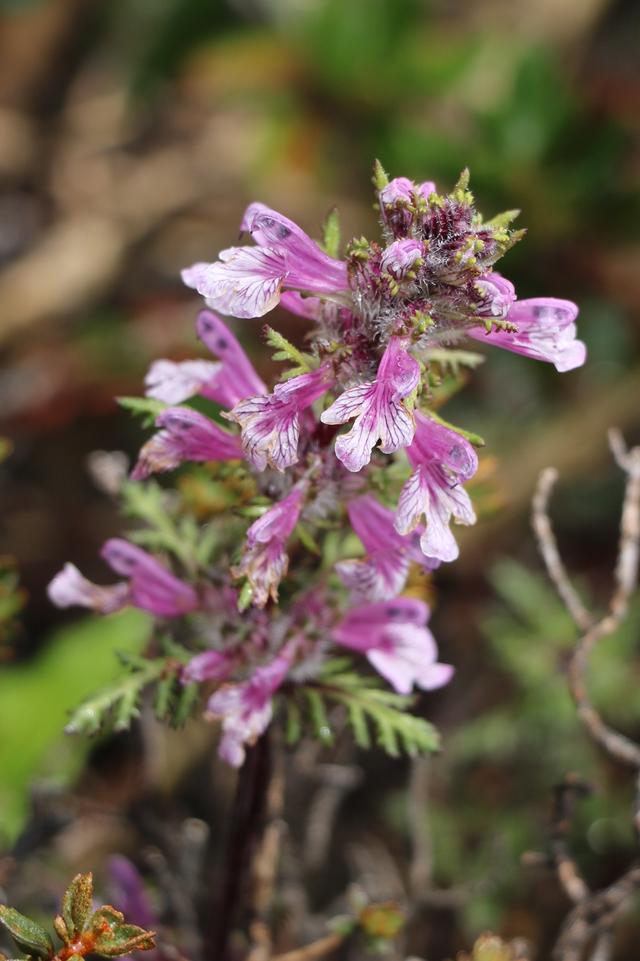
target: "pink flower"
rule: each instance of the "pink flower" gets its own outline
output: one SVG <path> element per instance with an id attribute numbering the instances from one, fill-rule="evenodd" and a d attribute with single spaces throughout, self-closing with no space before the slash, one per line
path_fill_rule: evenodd
<path id="1" fill-rule="evenodd" d="M 283 471 L 297 462 L 301 423 L 301 413 L 328 390 L 332 383 L 332 375 L 329 366 L 323 366 L 309 373 L 302 374 L 276 386 L 272 394 L 247 398 L 239 403 L 224 416 L 240 425 L 242 445 L 245 455 L 258 471 L 264 471 L 268 465 L 277 470 Z"/>
<path id="2" fill-rule="evenodd" d="M 275 504 L 250 526 L 247 532 L 247 539 L 240 564 L 231 571 L 235 577 L 247 577 L 252 588 L 252 601 L 255 606 L 264 607 L 270 596 L 274 602 L 278 600 L 278 587 L 288 568 L 288 557 L 285 550 L 286 542 L 298 522 L 304 499 L 305 487 L 302 483 L 295 486 L 285 498 Z"/>
<path id="3" fill-rule="evenodd" d="M 381 270 L 390 274 L 397 279 L 401 279 L 423 263 L 424 255 L 424 244 L 414 239 L 407 238 L 395 241 L 383 250 L 380 264 Z"/>
<path id="4" fill-rule="evenodd" d="M 160 358 L 152 363 L 145 377 L 145 395 L 169 404 L 177 404 L 199 393 L 204 394 L 208 384 L 214 381 L 220 370 L 221 365 L 210 361 L 202 360 L 190 360 L 178 362 Z"/>
<path id="5" fill-rule="evenodd" d="M 222 737 L 219 748 L 219 756 L 233 767 L 240 767 L 245 759 L 245 746 L 253 744 L 269 725 L 273 713 L 272 698 L 285 679 L 297 650 L 297 640 L 288 643 L 270 663 L 256 669 L 251 678 L 243 683 L 225 685 L 213 694 L 208 703 L 208 712 L 211 717 L 222 719 Z"/>
<path id="6" fill-rule="evenodd" d="M 235 654 L 228 652 L 221 652 L 213 650 L 208 650 L 194 656 L 182 670 L 181 680 L 185 683 L 210 681 L 222 681 L 226 679 L 234 668 L 236 660 Z"/>
<path id="7" fill-rule="evenodd" d="M 109 614 L 121 609 L 129 604 L 129 589 L 127 583 L 119 583 L 109 587 L 105 587 L 94 584 L 83 576 L 76 566 L 71 563 L 66 563 L 62 569 L 53 579 L 48 586 L 47 591 L 49 598 L 54 605 L 61 608 L 76 606 L 82 606 L 103 614 Z"/>
<path id="8" fill-rule="evenodd" d="M 291 220 L 261 204 L 255 202 L 246 210 L 241 227 L 250 232 L 259 247 L 234 247 L 222 251 L 217 262 L 210 264 L 198 263 L 182 272 L 184 282 L 206 298 L 208 305 L 225 313 L 244 318 L 262 316 L 278 304 L 283 288 L 326 295 L 339 293 L 348 289 L 346 265 L 330 257 Z"/>
<path id="9" fill-rule="evenodd" d="M 138 461 L 131 475 L 133 480 L 145 479 L 152 474 L 173 470 L 185 461 L 203 462 L 212 460 L 223 461 L 242 459 L 243 453 L 239 438 L 227 432 L 208 417 L 190 408 L 184 407 L 170 407 L 160 413 L 156 420 L 156 425 L 162 429 L 151 438 L 141 449 Z"/>
<path id="10" fill-rule="evenodd" d="M 439 663 L 437 646 L 433 636 L 426 626 L 429 614 L 429 608 L 418 599 L 398 598 L 391 601 L 366 605 L 352 609 L 332 632 L 333 639 L 345 647 L 364 653 L 371 664 L 392 686 L 400 694 L 410 694 L 414 685 L 424 690 L 431 690 L 441 687 L 451 679 L 455 669 L 450 665 Z"/>
<path id="11" fill-rule="evenodd" d="M 515 288 L 511 282 L 496 272 L 491 272 L 475 281 L 475 286 L 484 299 L 484 304 L 479 311 L 480 316 L 503 319 L 507 317 L 511 307 L 516 300 Z"/>
<path id="12" fill-rule="evenodd" d="M 295 291 L 285 291 L 281 296 L 280 303 L 283 308 L 294 314 L 310 320 L 318 320 L 321 312 L 322 302 L 319 297 L 303 296 Z"/>
<path id="13" fill-rule="evenodd" d="M 469 333 L 473 338 L 532 358 L 552 363 L 559 372 L 566 372 L 582 365 L 586 359 L 586 348 L 584 343 L 576 338 L 577 331 L 575 321 L 579 308 L 571 301 L 553 298 L 533 298 L 512 303 L 505 318 L 517 326 L 516 332 L 500 330 L 488 332 L 482 327 L 472 328 Z"/>
<path id="14" fill-rule="evenodd" d="M 391 453 L 410 444 L 413 438 L 415 427 L 413 415 L 402 401 L 415 390 L 420 378 L 420 367 L 416 360 L 411 357 L 400 338 L 392 337 L 385 351 L 378 369 L 378 376 L 374 381 L 361 384 L 347 390 L 321 415 L 321 422 L 328 424 L 341 424 L 356 418 L 351 430 L 337 438 L 335 445 L 336 456 L 349 471 L 358 472 L 370 462 L 372 448 L 378 443 L 383 453 Z"/>
<path id="15" fill-rule="evenodd" d="M 198 335 L 214 356 L 219 358 L 221 362 L 202 360 L 190 360 L 177 363 L 166 359 L 154 361 L 145 377 L 146 395 L 173 405 L 178 404 L 199 393 L 225 407 L 231 407 L 240 400 L 257 393 L 267 393 L 267 388 L 256 373 L 250 361 L 238 341 L 226 325 L 212 311 L 202 310 L 199 315 L 196 324 Z"/>
<path id="16" fill-rule="evenodd" d="M 429 181 L 417 185 L 406 177 L 399 177 L 391 180 L 378 194 L 383 225 L 390 229 L 394 236 L 406 236 L 414 220 L 416 201 L 426 200 L 430 194 L 435 192 L 435 184 Z"/>
<path id="17" fill-rule="evenodd" d="M 363 495 L 351 501 L 348 506 L 349 518 L 354 531 L 367 551 L 365 558 L 337 562 L 336 569 L 345 585 L 351 589 L 357 598 L 372 601 L 386 600 L 395 596 L 404 588 L 411 562 L 417 562 L 426 570 L 432 570 L 440 564 L 436 558 L 425 558 L 418 545 L 418 533 L 412 537 L 403 537 L 397 531 L 394 525 L 395 518 L 393 512 L 386 508 L 370 495 Z"/>
<path id="18" fill-rule="evenodd" d="M 420 539 L 420 546 L 426 556 L 446 561 L 454 560 L 458 556 L 459 550 L 449 526 L 452 518 L 462 524 L 474 524 L 476 519 L 469 496 L 460 485 L 471 478 L 478 468 L 478 458 L 471 444 L 454 431 L 416 412 L 416 433 L 414 441 L 406 451 L 414 471 L 401 490 L 395 524 L 396 530 L 404 536 L 417 528 L 423 515 L 427 520 Z"/>
<path id="19" fill-rule="evenodd" d="M 101 551 L 102 556 L 114 571 L 128 580 L 109 587 L 101 587 L 86 580 L 72 564 L 67 564 L 49 585 L 48 594 L 53 603 L 61 607 L 76 605 L 90 608 L 102 613 L 110 613 L 127 605 L 132 605 L 160 617 L 176 617 L 194 610 L 198 607 L 198 598 L 194 588 L 173 575 L 159 562 L 144 550 L 122 539 L 115 538 L 107 541 Z"/>
<path id="20" fill-rule="evenodd" d="M 199 313 L 196 323 L 196 329 L 199 337 L 212 354 L 221 361 L 220 370 L 214 381 L 208 384 L 205 395 L 225 407 L 231 407 L 242 399 L 257 394 L 267 393 L 267 387 L 256 372 L 251 362 L 235 336 L 216 314 L 208 310 L 204 310 Z"/>

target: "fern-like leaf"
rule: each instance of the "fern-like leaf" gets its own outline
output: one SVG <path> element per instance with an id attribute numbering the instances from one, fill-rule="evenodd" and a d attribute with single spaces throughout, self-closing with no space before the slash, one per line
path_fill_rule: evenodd
<path id="1" fill-rule="evenodd" d="M 282 335 L 268 325 L 265 330 L 267 344 L 277 350 L 272 356 L 273 360 L 288 362 L 293 365 L 285 374 L 287 379 L 312 371 L 318 367 L 318 360 L 308 353 L 301 351 L 292 344 Z"/>
<path id="2" fill-rule="evenodd" d="M 143 690 L 161 677 L 166 668 L 166 659 L 150 660 L 136 658 L 129 661 L 132 670 L 112 685 L 89 698 L 74 711 L 65 729 L 66 733 L 94 735 L 107 726 L 119 732 L 128 729 L 133 721 L 139 714 L 139 703 Z"/>

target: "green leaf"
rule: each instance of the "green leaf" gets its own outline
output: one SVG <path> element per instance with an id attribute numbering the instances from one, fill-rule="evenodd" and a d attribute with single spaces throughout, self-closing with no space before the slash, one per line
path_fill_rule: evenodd
<path id="1" fill-rule="evenodd" d="M 286 745 L 293 746 L 299 741 L 301 734 L 301 714 L 298 704 L 291 698 L 286 701 L 287 714 L 285 734 Z"/>
<path id="2" fill-rule="evenodd" d="M 295 365 L 285 373 L 287 378 L 310 372 L 318 367 L 319 361 L 308 353 L 301 351 L 291 344 L 283 335 L 267 325 L 266 330 L 266 343 L 277 351 L 272 355 L 272 359 L 278 361 L 287 361 Z"/>
<path id="3" fill-rule="evenodd" d="M 430 348 L 421 353 L 421 359 L 428 363 L 437 363 L 443 372 L 449 369 L 455 376 L 459 375 L 460 367 L 466 367 L 471 369 L 475 369 L 486 360 L 485 356 L 476 352 L 454 349 L 434 348 Z"/>
<path id="4" fill-rule="evenodd" d="M 313 731 L 315 736 L 326 745 L 333 743 L 333 736 L 323 699 L 319 691 L 312 687 L 305 687 L 304 691 L 310 711 L 310 715 Z"/>
<path id="5" fill-rule="evenodd" d="M 166 659 L 149 660 L 137 659 L 134 670 L 86 701 L 75 710 L 65 728 L 66 733 L 93 735 L 110 722 L 116 731 L 128 729 L 133 719 L 139 715 L 138 703 L 143 689 L 160 677 L 166 668 Z"/>
<path id="6" fill-rule="evenodd" d="M 47 959 L 52 957 L 55 952 L 53 942 L 47 931 L 38 924 L 7 905 L 0 905 L 0 921 L 18 947 L 30 955 Z"/>
<path id="7" fill-rule="evenodd" d="M 149 950 L 155 947 L 154 934 L 139 927 L 125 922 L 123 914 L 107 904 L 97 910 L 93 915 L 89 923 L 89 930 L 93 932 L 95 936 L 93 952 L 108 957 L 115 957 L 122 956 L 136 950 Z"/>
<path id="8" fill-rule="evenodd" d="M 237 607 L 240 613 L 244 612 L 250 605 L 253 594 L 253 589 L 249 581 L 245 580 L 240 591 L 238 596 Z"/>
<path id="9" fill-rule="evenodd" d="M 323 245 L 325 250 L 328 255 L 334 258 L 338 258 L 340 251 L 340 244 L 341 234 L 338 210 L 334 207 L 327 216 L 323 225 Z"/>
<path id="10" fill-rule="evenodd" d="M 148 397 L 123 396 L 115 399 L 121 407 L 142 418 L 143 426 L 148 427 L 154 426 L 156 418 L 167 406 L 164 402 Z"/>
<path id="11" fill-rule="evenodd" d="M 389 184 L 389 178 L 380 161 L 377 158 L 374 162 L 372 181 L 377 191 L 380 191 Z"/>
<path id="12" fill-rule="evenodd" d="M 82 932 L 88 920 L 92 910 L 93 880 L 91 872 L 84 874 L 80 873 L 74 877 L 66 891 L 63 899 L 62 914 L 67 930 L 72 939 Z"/>
<path id="13" fill-rule="evenodd" d="M 369 748 L 371 744 L 369 725 L 375 730 L 376 743 L 390 755 L 396 757 L 403 751 L 411 756 L 437 750 L 439 746 L 439 735 L 435 728 L 428 722 L 408 712 L 413 699 L 376 687 L 366 686 L 367 682 L 356 672 L 330 673 L 325 672 L 316 692 L 323 697 L 343 704 L 347 712 L 347 718 L 357 744 L 363 748 Z"/>

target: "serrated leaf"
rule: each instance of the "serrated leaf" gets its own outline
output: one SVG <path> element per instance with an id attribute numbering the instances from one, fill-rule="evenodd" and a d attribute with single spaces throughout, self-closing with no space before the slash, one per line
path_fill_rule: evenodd
<path id="1" fill-rule="evenodd" d="M 80 874 L 75 876 L 65 893 L 62 906 L 62 915 L 68 932 L 72 939 L 83 931 L 92 911 L 93 883 L 92 873 Z"/>
<path id="2" fill-rule="evenodd" d="M 485 356 L 476 352 L 456 349 L 434 348 L 430 348 L 420 354 L 423 360 L 429 363 L 433 362 L 438 364 L 443 369 L 448 369 L 457 376 L 459 372 L 459 367 L 466 367 L 471 369 L 475 369 L 486 360 Z"/>
<path id="3" fill-rule="evenodd" d="M 5 905 L 0 905 L 0 922 L 5 928 L 17 946 L 30 955 L 47 959 L 53 957 L 55 950 L 52 940 L 47 931 L 38 924 L 14 909 Z"/>
<path id="4" fill-rule="evenodd" d="M 272 355 L 274 360 L 281 361 L 287 361 L 295 365 L 294 369 L 287 371 L 287 377 L 296 376 L 301 373 L 306 373 L 318 368 L 319 361 L 309 354 L 301 351 L 288 341 L 284 336 L 274 329 L 268 326 L 265 329 L 267 344 L 276 349 L 276 353 Z"/>
<path id="5" fill-rule="evenodd" d="M 357 744 L 363 748 L 371 745 L 370 724 L 375 734 L 376 743 L 392 756 L 397 757 L 402 750 L 411 756 L 436 750 L 439 746 L 439 737 L 435 728 L 428 722 L 410 713 L 408 709 L 413 699 L 382 688 L 364 686 L 362 678 L 353 672 L 329 676 L 319 689 L 325 697 L 343 704 L 347 712 L 347 718 Z"/>

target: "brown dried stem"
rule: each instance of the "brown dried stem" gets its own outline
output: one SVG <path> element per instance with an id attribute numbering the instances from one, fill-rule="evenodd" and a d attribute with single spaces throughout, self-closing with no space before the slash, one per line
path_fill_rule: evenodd
<path id="1" fill-rule="evenodd" d="M 636 769 L 636 800 L 634 814 L 635 829 L 640 833 L 640 745 L 608 725 L 592 702 L 587 682 L 590 655 L 597 644 L 617 630 L 627 614 L 630 599 L 637 586 L 640 554 L 640 447 L 628 450 L 619 431 L 612 429 L 609 433 L 610 446 L 617 464 L 627 474 L 620 530 L 619 550 L 614 575 L 614 588 L 605 614 L 597 620 L 585 607 L 571 583 L 559 551 L 548 512 L 549 499 L 557 477 L 556 470 L 548 469 L 541 474 L 533 501 L 533 525 L 548 573 L 568 611 L 581 632 L 570 661 L 568 671 L 569 686 L 580 719 L 591 737 L 610 757 Z M 591 893 L 569 852 L 567 836 L 577 784 L 569 778 L 557 791 L 554 833 L 552 839 L 552 854 L 560 882 L 575 906 L 565 921 L 554 951 L 556 961 L 582 961 L 587 944 L 594 942 L 598 953 L 606 957 L 611 927 L 634 891 L 640 887 L 640 865 L 636 863 L 618 880 L 602 891 Z"/>

